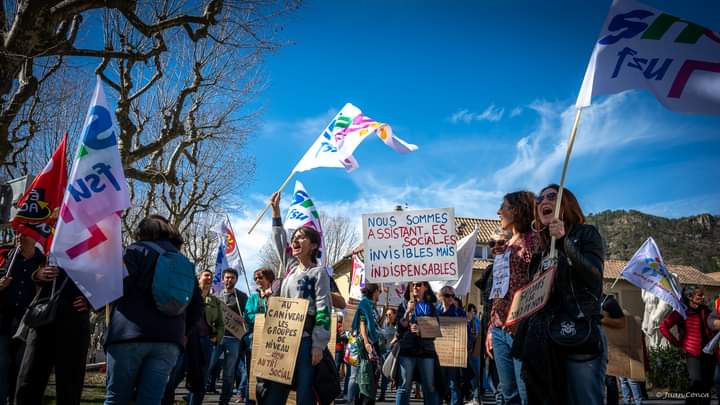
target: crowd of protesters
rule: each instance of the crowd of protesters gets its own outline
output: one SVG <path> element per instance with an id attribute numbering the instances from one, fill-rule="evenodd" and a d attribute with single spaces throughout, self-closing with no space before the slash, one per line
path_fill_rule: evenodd
<path id="1" fill-rule="evenodd" d="M 619 383 L 626 403 L 642 404 L 642 384 L 623 376 L 607 376 L 608 344 L 604 329 L 624 327 L 624 313 L 613 296 L 603 294 L 604 242 L 596 229 L 588 224 L 573 192 L 564 189 L 561 200 L 558 185 L 548 185 L 537 195 L 523 190 L 504 195 L 498 213 L 501 228 L 489 243 L 496 260 L 475 284 L 480 289 L 482 312 L 473 304 L 465 305 L 450 285 L 434 291 L 427 280 L 408 283 L 403 303 L 396 308 L 380 302 L 381 285 L 366 283 L 353 318 L 343 323 L 344 301 L 322 260 L 320 233 L 304 226 L 287 235 L 280 218 L 280 194 L 271 196 L 273 241 L 281 263 L 278 269 L 260 268 L 253 273 L 254 286 L 249 296 L 236 287 L 240 275 L 232 267 L 221 271 L 222 289 L 212 290 L 214 271 L 201 268 L 190 285 L 188 301 L 179 313 L 170 315 L 157 305 L 153 282 L 160 260 L 168 254 L 182 256 L 183 238 L 167 219 L 152 214 L 139 223 L 123 256 L 127 271 L 123 296 L 109 307 L 104 347 L 107 371 L 105 404 L 173 404 L 177 387 L 185 380 L 189 404 L 202 404 L 207 392 L 219 394 L 219 404 L 250 403 L 250 384 L 254 384 L 258 404 L 284 404 L 293 390 L 298 404 L 325 404 L 334 400 L 366 405 L 388 400 L 390 387 L 396 387 L 395 404 L 408 405 L 411 397 L 422 397 L 424 404 L 480 404 L 484 395 L 493 394 L 497 404 L 569 404 L 586 405 L 618 403 Z M 53 369 L 58 404 L 79 404 L 82 393 L 90 335 L 90 308 L 86 298 L 64 271 L 47 260 L 32 238 L 19 236 L 13 248 L 1 252 L 0 303 L 0 404 L 41 404 Z M 249 379 L 255 316 L 266 313 L 270 296 L 305 299 L 309 302 L 291 385 Z M 686 354 L 691 403 L 709 403 L 714 374 L 720 375 L 717 353 L 707 354 L 702 350 L 720 328 L 719 308 L 706 307 L 702 287 L 685 291 L 686 317 L 674 310 L 660 325 L 662 335 Z M 465 367 L 440 367 L 432 325 L 439 325 L 440 316 L 467 321 L 467 363 Z M 507 322 L 513 294 L 550 269 L 554 268 L 554 287 L 544 308 L 517 323 Z M 44 298 L 57 302 L 55 314 L 46 321 L 29 327 L 23 318 L 35 301 Z M 575 341 L 558 335 L 556 328 L 571 324 L 583 337 Z M 226 322 L 227 310 L 245 323 L 241 335 Z M 338 316 L 334 354 L 328 350 L 333 314 Z M 558 258 L 548 266 L 546 259 L 554 243 Z"/>

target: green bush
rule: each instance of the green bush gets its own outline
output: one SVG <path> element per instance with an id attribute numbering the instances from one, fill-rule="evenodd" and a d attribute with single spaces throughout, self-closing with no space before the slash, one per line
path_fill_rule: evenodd
<path id="1" fill-rule="evenodd" d="M 685 354 L 679 349 L 672 346 L 668 347 L 649 350 L 649 368 L 647 377 L 647 381 L 657 388 L 665 388 L 672 392 L 687 392 L 688 380 L 686 358 Z"/>

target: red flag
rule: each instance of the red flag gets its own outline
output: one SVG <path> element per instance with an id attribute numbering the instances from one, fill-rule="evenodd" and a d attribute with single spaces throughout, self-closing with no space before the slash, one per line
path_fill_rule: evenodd
<path id="1" fill-rule="evenodd" d="M 17 205 L 18 210 L 11 222 L 12 227 L 18 232 L 31 237 L 44 246 L 45 253 L 49 250 L 57 217 L 57 212 L 62 202 L 67 183 L 67 169 L 66 154 L 67 132 L 64 136 L 50 160 L 43 170 L 34 180 L 29 189 L 19 200 Z"/>

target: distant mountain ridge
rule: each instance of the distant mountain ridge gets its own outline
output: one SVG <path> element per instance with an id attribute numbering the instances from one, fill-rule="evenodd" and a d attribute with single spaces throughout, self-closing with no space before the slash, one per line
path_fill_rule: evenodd
<path id="1" fill-rule="evenodd" d="M 665 263 L 690 265 L 705 273 L 720 271 L 720 217 L 707 214 L 703 214 L 675 219 L 654 216 L 633 210 L 628 211 L 620 210 L 608 211 L 588 215 L 587 221 L 598 228 L 605 241 L 607 259 L 629 260 L 647 237 L 652 236 L 660 248 Z"/>

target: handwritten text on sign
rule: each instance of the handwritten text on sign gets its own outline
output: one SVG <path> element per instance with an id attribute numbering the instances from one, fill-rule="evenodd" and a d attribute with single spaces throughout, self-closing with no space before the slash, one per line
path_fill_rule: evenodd
<path id="1" fill-rule="evenodd" d="M 447 317 L 439 316 L 439 322 L 442 333 L 442 337 L 437 337 L 434 342 L 440 365 L 443 367 L 467 367 L 467 345 L 468 341 L 467 332 L 467 320 L 463 317 Z"/>
<path id="2" fill-rule="evenodd" d="M 365 251 L 365 268 L 367 280 L 374 283 L 387 282 L 437 280 L 454 280 L 458 279 L 456 248 L 457 237 L 455 227 L 454 208 L 445 208 L 372 214 L 363 214 L 363 232 Z"/>
<path id="3" fill-rule="evenodd" d="M 549 298 L 554 280 L 556 269 L 552 268 L 544 273 L 540 276 L 521 289 L 516 291 L 513 299 L 505 325 L 510 326 L 535 313 L 545 306 Z"/>
<path id="4" fill-rule="evenodd" d="M 231 309 L 227 305 L 223 305 L 223 318 L 225 330 L 231 333 L 235 337 L 239 339 L 243 337 L 246 331 L 244 323 L 243 317 Z"/>
<path id="5" fill-rule="evenodd" d="M 265 318 L 264 331 L 264 341 L 259 351 L 252 356 L 257 356 L 257 377 L 263 378 L 285 384 L 291 384 L 304 324 L 307 313 L 308 301 L 301 299 L 294 299 L 278 297 L 270 297 L 267 314 Z"/>

